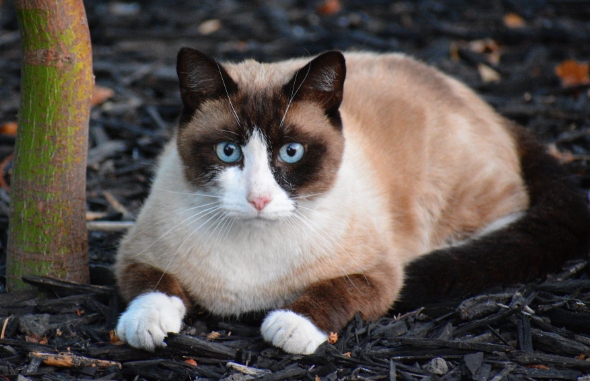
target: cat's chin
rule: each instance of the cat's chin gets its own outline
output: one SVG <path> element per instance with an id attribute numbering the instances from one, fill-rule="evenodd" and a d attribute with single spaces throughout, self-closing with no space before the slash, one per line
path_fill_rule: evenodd
<path id="1" fill-rule="evenodd" d="M 266 218 L 254 217 L 256 218 L 251 218 L 243 220 L 242 222 L 249 227 L 254 228 L 260 228 L 258 229 L 266 228 L 276 223 L 277 221 L 278 220 L 264 219 Z"/>
<path id="2" fill-rule="evenodd" d="M 277 223 L 284 219 L 287 216 L 279 215 L 268 215 L 261 214 L 254 216 L 246 216 L 238 217 L 239 222 L 249 227 L 260 228 L 265 228 Z"/>

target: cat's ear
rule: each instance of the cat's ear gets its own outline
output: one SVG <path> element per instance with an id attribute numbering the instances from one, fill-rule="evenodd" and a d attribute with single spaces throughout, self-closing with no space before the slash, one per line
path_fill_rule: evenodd
<path id="1" fill-rule="evenodd" d="M 184 106 L 192 110 L 196 110 L 202 102 L 211 99 L 232 94 L 237 90 L 237 85 L 231 78 L 227 72 L 217 61 L 205 54 L 197 50 L 185 47 L 180 49 L 177 58 L 177 74 L 179 79 L 181 96 Z"/>
<path id="2" fill-rule="evenodd" d="M 305 66 L 298 70 L 290 81 L 284 86 L 284 90 L 289 97 L 295 100 L 307 100 L 319 103 L 325 109 L 328 116 L 330 116 L 337 112 L 343 97 L 343 90 L 346 73 L 345 59 L 342 53 L 337 51 L 330 51 L 322 54 L 312 60 Z"/>

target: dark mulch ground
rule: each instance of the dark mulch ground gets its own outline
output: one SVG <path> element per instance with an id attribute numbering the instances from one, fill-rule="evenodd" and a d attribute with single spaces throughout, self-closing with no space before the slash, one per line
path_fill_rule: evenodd
<path id="1" fill-rule="evenodd" d="M 318 11 L 319 1 L 196 1 L 86 2 L 94 48 L 94 68 L 97 84 L 114 90 L 114 97 L 93 108 L 90 125 L 90 149 L 88 161 L 88 219 L 95 219 L 90 237 L 93 286 L 80 286 L 29 278 L 44 294 L 0 294 L 0 378 L 58 380 L 85 379 L 226 379 L 230 380 L 335 379 L 443 380 L 562 379 L 590 380 L 590 282 L 587 262 L 571 263 L 549 280 L 491 292 L 465 301 L 447 302 L 369 324 L 354 320 L 333 346 L 326 344 L 313 357 L 290 356 L 261 342 L 255 321 L 220 321 L 208 316 L 192 316 L 181 334 L 168 338 L 168 348 L 152 354 L 112 344 L 109 334 L 117 319 L 119 305 L 109 269 L 120 233 L 103 231 L 119 222 L 132 221 L 147 193 L 155 158 L 174 126 L 180 105 L 174 68 L 176 52 L 182 46 L 195 47 L 221 58 L 236 60 L 250 57 L 265 61 L 314 54 L 332 48 L 406 52 L 436 66 L 473 86 L 501 113 L 528 127 L 549 144 L 585 190 L 590 188 L 590 97 L 586 65 L 578 66 L 579 78 L 565 87 L 555 69 L 568 58 L 583 64 L 590 60 L 590 0 L 397 1 L 359 0 L 343 1 L 340 12 Z M 19 100 L 19 35 L 11 2 L 6 0 L 0 11 L 0 124 L 16 120 Z M 0 187 L 0 267 L 4 264 L 9 191 Z M 0 160 L 11 155 L 14 137 L 0 134 Z M 69 367 L 51 366 L 51 357 Z M 9 160 L 2 173 L 9 177 Z"/>

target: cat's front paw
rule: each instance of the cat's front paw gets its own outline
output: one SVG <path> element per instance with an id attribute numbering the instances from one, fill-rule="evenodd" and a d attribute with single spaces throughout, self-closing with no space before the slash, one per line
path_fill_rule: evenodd
<path id="1" fill-rule="evenodd" d="M 183 318 L 186 312 L 186 308 L 180 298 L 175 296 L 169 296 L 163 293 L 157 292 L 153 292 L 141 295 L 133 300 L 129 305 L 127 309 L 120 317 L 116 330 L 117 334 L 121 340 L 125 341 L 130 345 L 136 348 L 150 351 L 154 351 L 156 347 L 165 347 L 164 339 L 168 332 L 178 333 L 181 327 Z"/>
<path id="2" fill-rule="evenodd" d="M 281 348 L 287 352 L 294 354 L 310 354 L 314 353 L 318 346 L 327 340 L 328 336 L 317 328 L 308 318 L 286 310 L 277 310 L 269 314 L 265 319 L 261 327 L 261 332 L 264 339 L 277 347 Z"/>

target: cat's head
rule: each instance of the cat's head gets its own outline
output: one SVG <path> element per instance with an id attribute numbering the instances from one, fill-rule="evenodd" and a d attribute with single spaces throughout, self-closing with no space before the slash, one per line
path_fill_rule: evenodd
<path id="1" fill-rule="evenodd" d="M 330 190 L 334 184 L 342 159 L 344 143 L 339 107 L 342 101 L 346 69 L 343 54 L 335 51 L 324 53 L 307 63 L 296 67 L 288 64 L 262 64 L 252 61 L 225 66 L 199 51 L 183 47 L 178 54 L 177 70 L 183 106 L 177 137 L 179 153 L 184 165 L 186 179 L 198 190 L 218 197 L 220 205 L 227 215 L 240 219 L 274 220 L 291 216 L 301 201 L 314 198 Z"/>

